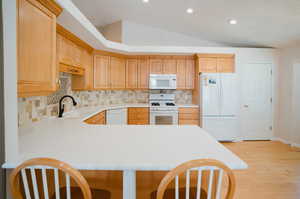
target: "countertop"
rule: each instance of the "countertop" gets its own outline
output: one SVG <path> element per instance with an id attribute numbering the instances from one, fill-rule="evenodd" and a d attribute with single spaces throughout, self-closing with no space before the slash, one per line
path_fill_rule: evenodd
<path id="1" fill-rule="evenodd" d="M 89 116 L 103 110 L 117 108 L 126 106 L 110 106 L 112 107 L 83 108 L 77 111 L 77 116 L 62 118 L 47 119 L 19 129 L 19 155 L 15 158 L 17 162 L 7 162 L 2 166 L 5 168 L 15 168 L 17 165 L 25 160 L 36 157 L 49 157 L 58 159 L 67 162 L 77 169 L 102 170 L 169 170 L 181 163 L 192 159 L 211 158 L 222 161 L 232 169 L 245 169 L 248 167 L 246 163 L 218 142 L 204 130 L 197 126 L 184 126 L 172 125 L 168 126 L 152 125 L 92 125 L 86 124 L 82 121 Z M 128 107 L 143 107 L 147 105 L 125 105 Z"/>

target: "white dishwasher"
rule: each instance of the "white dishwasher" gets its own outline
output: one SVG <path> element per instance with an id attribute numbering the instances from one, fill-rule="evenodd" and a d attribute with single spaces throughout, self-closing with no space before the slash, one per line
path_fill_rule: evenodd
<path id="1" fill-rule="evenodd" d="M 126 125 L 127 123 L 127 108 L 123 108 L 121 109 L 113 109 L 107 110 L 106 115 L 106 123 L 109 125 Z"/>

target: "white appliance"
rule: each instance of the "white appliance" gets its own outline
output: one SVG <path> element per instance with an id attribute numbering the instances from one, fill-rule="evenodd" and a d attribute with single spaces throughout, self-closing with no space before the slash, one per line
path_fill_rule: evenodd
<path id="1" fill-rule="evenodd" d="M 231 73 L 202 73 L 200 77 L 201 81 L 200 83 L 202 96 L 202 109 L 203 128 L 209 132 L 213 136 L 218 140 L 227 141 L 232 141 L 237 139 L 238 133 L 238 125 L 237 114 L 239 105 L 238 104 L 238 99 L 237 82 L 236 75 Z"/>
<path id="2" fill-rule="evenodd" d="M 107 110 L 106 115 L 106 121 L 108 125 L 126 125 L 127 123 L 127 108 L 120 108 L 118 109 L 113 109 Z"/>
<path id="3" fill-rule="evenodd" d="M 150 108 L 150 124 L 153 125 L 177 125 L 178 123 L 178 109 L 175 104 L 175 94 L 150 94 L 149 98 Z"/>
<path id="4" fill-rule="evenodd" d="M 150 74 L 149 79 L 149 88 L 152 89 L 176 89 L 176 74 Z"/>

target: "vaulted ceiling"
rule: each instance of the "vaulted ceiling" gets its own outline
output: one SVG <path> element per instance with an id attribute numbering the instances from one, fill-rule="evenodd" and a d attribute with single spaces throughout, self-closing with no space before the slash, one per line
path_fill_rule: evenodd
<path id="1" fill-rule="evenodd" d="M 163 29 L 217 42 L 225 43 L 231 46 L 276 47 L 280 47 L 300 41 L 300 0 L 149 0 L 148 4 L 140 0 L 90 0 L 86 1 L 78 0 L 72 0 L 75 4 L 92 23 L 97 27 L 112 23 L 121 20 L 126 20 Z M 231 19 L 235 19 L 239 22 L 235 25 L 231 25 L 227 22 Z M 194 13 L 190 14 L 186 13 L 186 9 L 190 7 L 194 9 Z"/>

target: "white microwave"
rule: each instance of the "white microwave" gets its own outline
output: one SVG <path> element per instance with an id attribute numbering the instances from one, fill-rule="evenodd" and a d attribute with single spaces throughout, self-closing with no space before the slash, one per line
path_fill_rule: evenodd
<path id="1" fill-rule="evenodd" d="M 152 89 L 176 89 L 176 74 L 150 74 L 149 79 L 149 88 Z"/>

